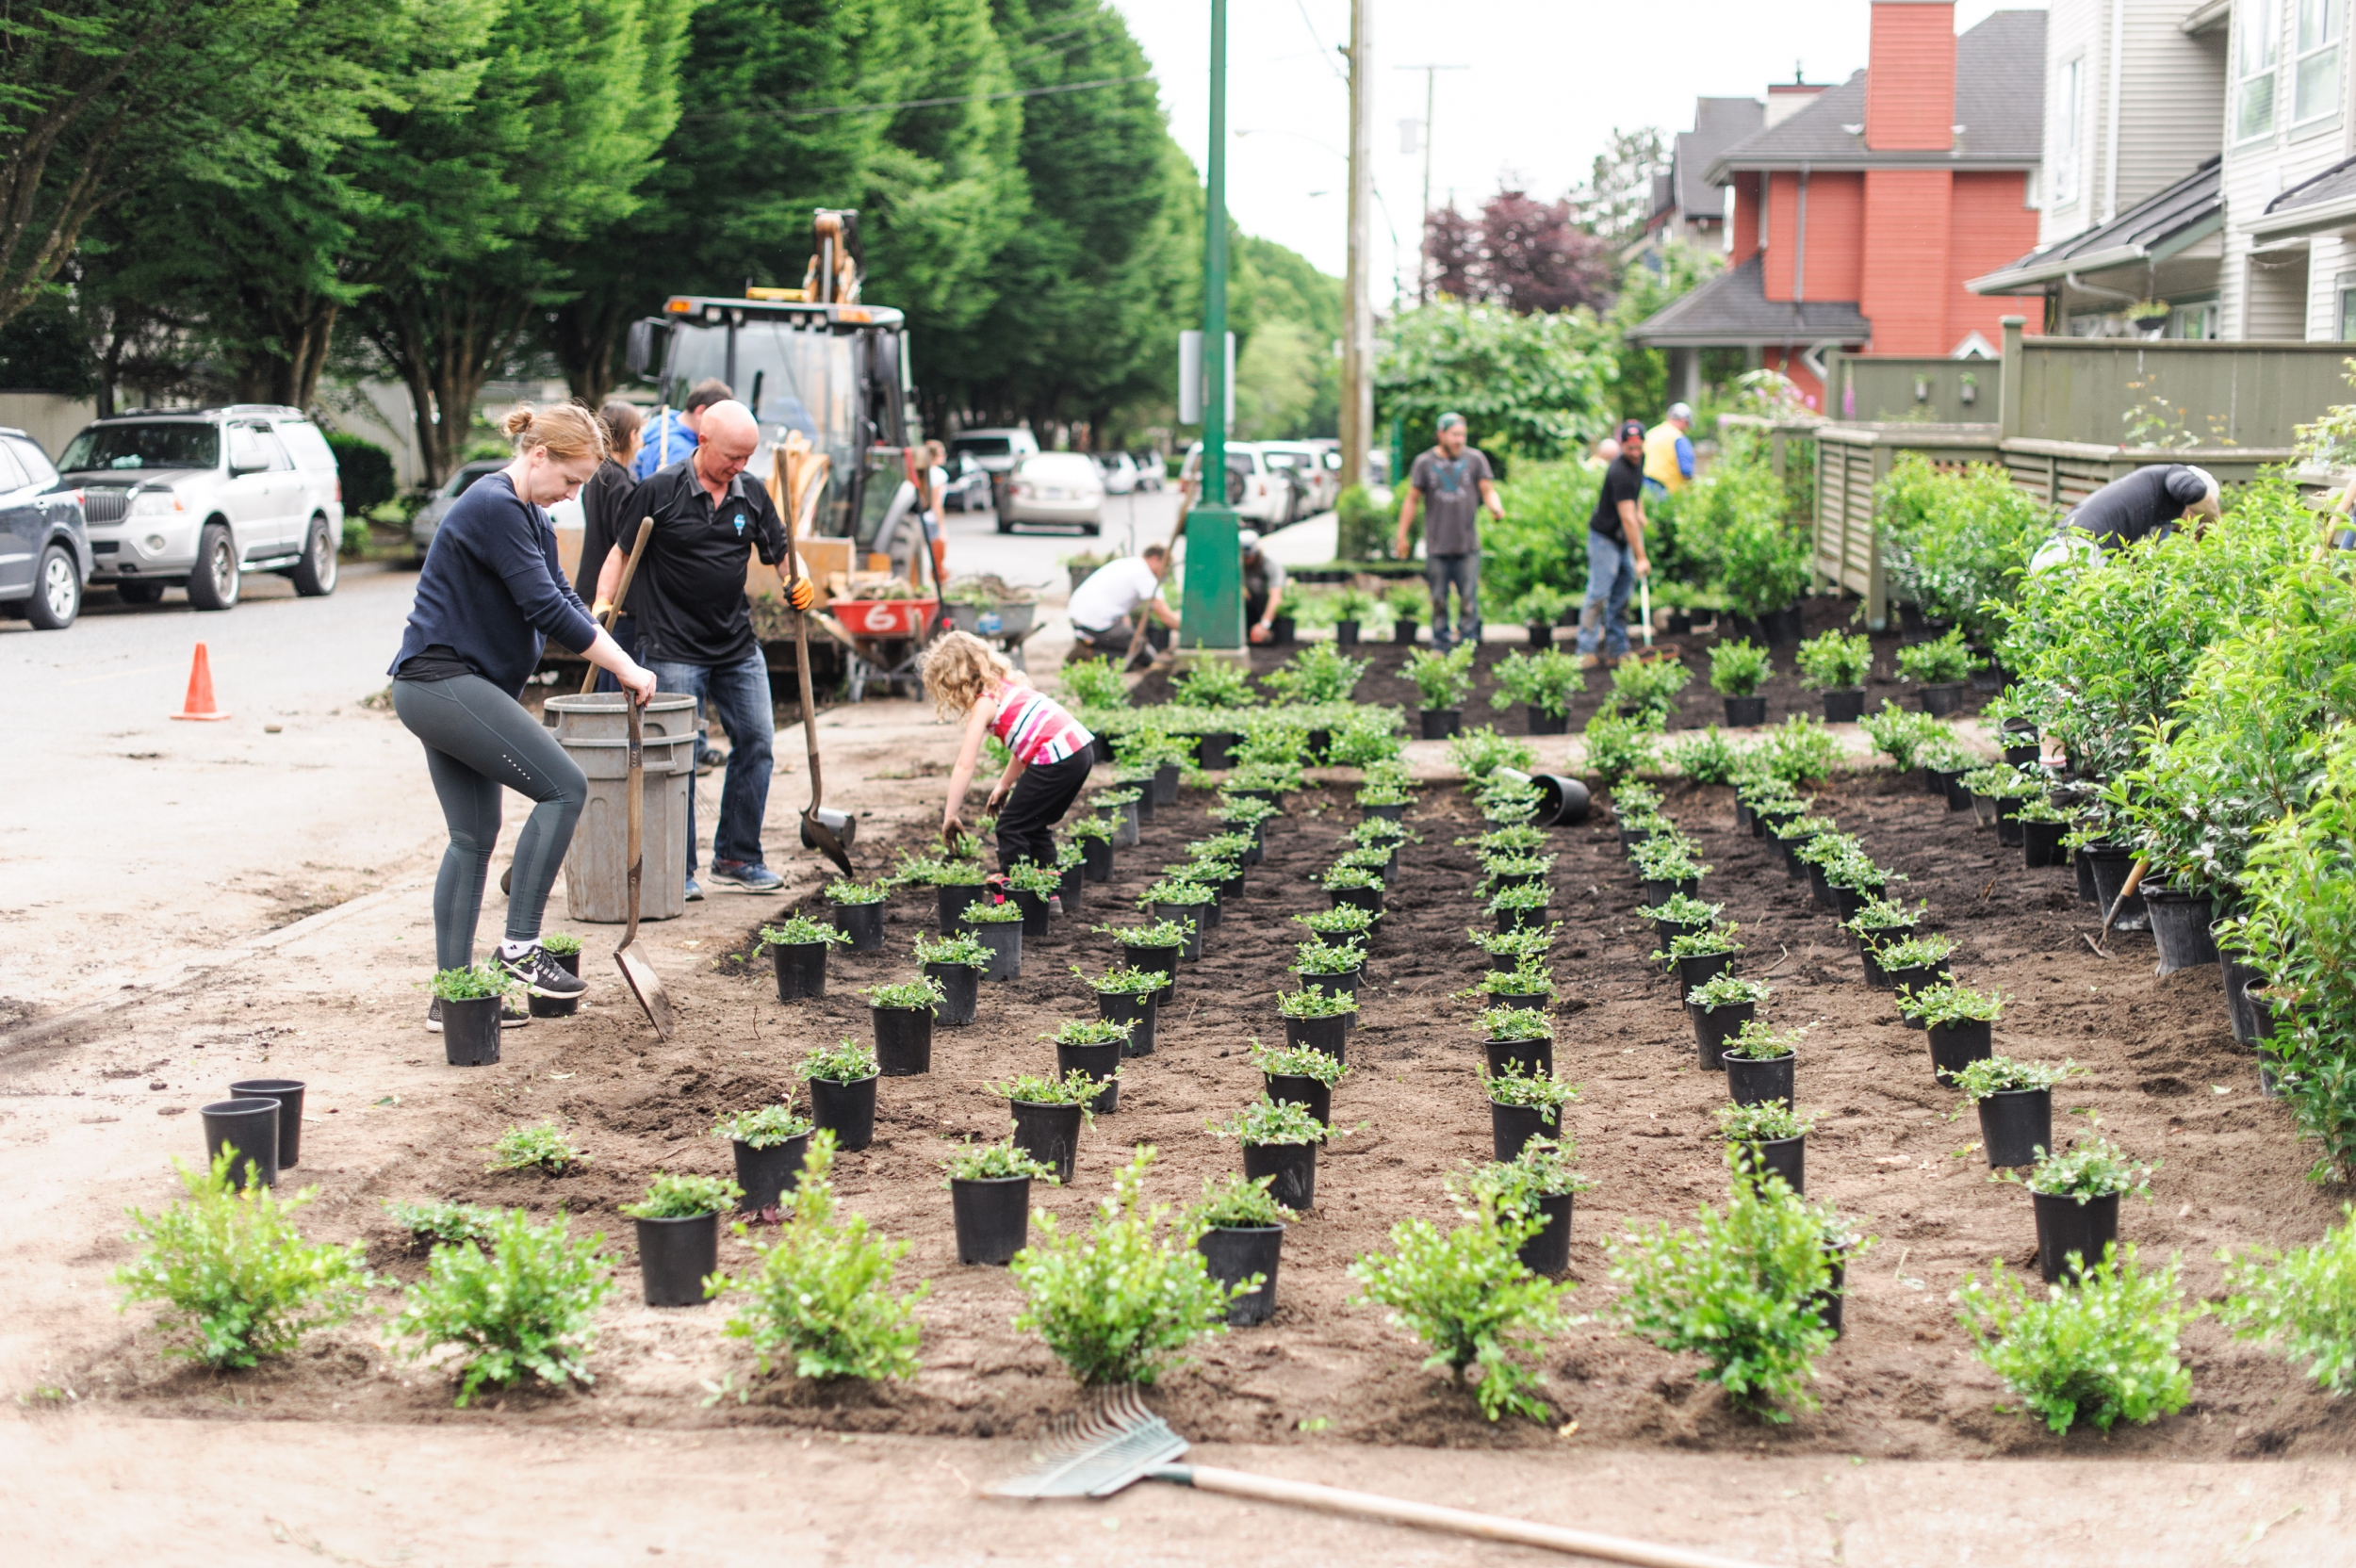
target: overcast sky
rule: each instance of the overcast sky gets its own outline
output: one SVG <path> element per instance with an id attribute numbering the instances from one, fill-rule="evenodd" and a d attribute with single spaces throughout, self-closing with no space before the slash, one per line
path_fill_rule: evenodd
<path id="1" fill-rule="evenodd" d="M 1432 183 L 1434 206 L 1453 192 L 1469 207 L 1511 176 L 1548 201 L 1581 181 L 1614 126 L 1690 129 L 1695 96 L 1762 96 L 1768 81 L 1791 81 L 1796 61 L 1810 82 L 1839 82 L 1866 62 L 1868 0 L 1685 0 L 1677 5 L 1606 6 L 1580 0 L 1373 0 L 1376 304 L 1388 304 L 1387 279 L 1413 266 L 1423 174 L 1421 155 L 1401 153 L 1399 120 L 1423 116 L 1426 75 L 1396 68 L 1434 62 L 1470 68 L 1437 74 Z M 1230 0 L 1228 201 L 1242 229 L 1286 244 L 1334 275 L 1345 270 L 1347 91 L 1338 47 L 1348 42 L 1349 0 Z M 1206 156 L 1209 0 L 1114 0 L 1155 66 L 1174 137 L 1201 169 Z M 1959 32 L 1999 8 L 2044 8 L 1966 0 L 1955 7 Z"/>

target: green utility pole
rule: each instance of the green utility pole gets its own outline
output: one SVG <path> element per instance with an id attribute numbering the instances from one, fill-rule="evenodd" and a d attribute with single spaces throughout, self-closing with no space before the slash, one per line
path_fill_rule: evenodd
<path id="1" fill-rule="evenodd" d="M 1227 220 L 1224 196 L 1226 0 L 1211 0 L 1210 86 L 1202 379 L 1203 398 L 1203 455 L 1199 472 L 1201 501 L 1186 518 L 1186 551 L 1179 643 L 1182 647 L 1235 649 L 1242 646 L 1242 599 L 1237 513 L 1226 503 L 1225 454 Z"/>

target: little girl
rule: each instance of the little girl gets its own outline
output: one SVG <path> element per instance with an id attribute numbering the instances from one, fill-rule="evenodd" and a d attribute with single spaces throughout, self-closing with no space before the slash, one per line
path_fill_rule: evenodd
<path id="1" fill-rule="evenodd" d="M 1002 872 L 1021 861 L 1052 866 L 1055 847 L 1052 829 L 1077 797 L 1092 768 L 1094 736 L 1062 707 L 1034 688 L 1004 657 L 970 632 L 952 631 L 940 638 L 922 657 L 922 678 L 942 717 L 965 716 L 965 734 L 949 783 L 941 827 L 943 838 L 953 843 L 964 831 L 960 814 L 987 733 L 994 735 L 1011 751 L 1010 762 L 988 797 L 984 814 L 997 814 L 996 843 Z"/>

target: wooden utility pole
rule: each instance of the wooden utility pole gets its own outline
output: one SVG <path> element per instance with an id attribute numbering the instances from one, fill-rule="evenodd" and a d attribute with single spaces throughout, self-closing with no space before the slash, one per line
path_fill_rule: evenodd
<path id="1" fill-rule="evenodd" d="M 1404 71 L 1422 71 L 1427 78 L 1426 113 L 1421 126 L 1424 159 L 1420 213 L 1417 226 L 1418 247 L 1417 268 L 1418 279 L 1417 303 L 1430 303 L 1431 282 L 1429 246 L 1433 129 L 1432 119 L 1436 105 L 1435 84 L 1437 72 L 1470 69 L 1462 64 L 1422 64 L 1396 68 Z"/>
<path id="2" fill-rule="evenodd" d="M 1374 444 L 1374 301 L 1367 268 L 1373 258 L 1366 241 L 1374 215 L 1374 83 L 1366 72 L 1374 53 L 1374 0 L 1350 0 L 1350 257 L 1342 286 L 1349 301 L 1342 340 L 1342 484 L 1364 484 L 1366 481 L 1366 458 Z"/>

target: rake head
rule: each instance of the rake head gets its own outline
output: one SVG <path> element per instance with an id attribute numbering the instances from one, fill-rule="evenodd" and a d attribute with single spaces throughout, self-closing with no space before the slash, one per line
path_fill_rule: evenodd
<path id="1" fill-rule="evenodd" d="M 1058 1418 L 1035 1450 L 1032 1469 L 985 1489 L 993 1495 L 1028 1498 L 1109 1495 L 1181 1459 L 1189 1446 L 1143 1404 L 1135 1386 L 1124 1386 L 1102 1396 L 1091 1409 Z"/>

